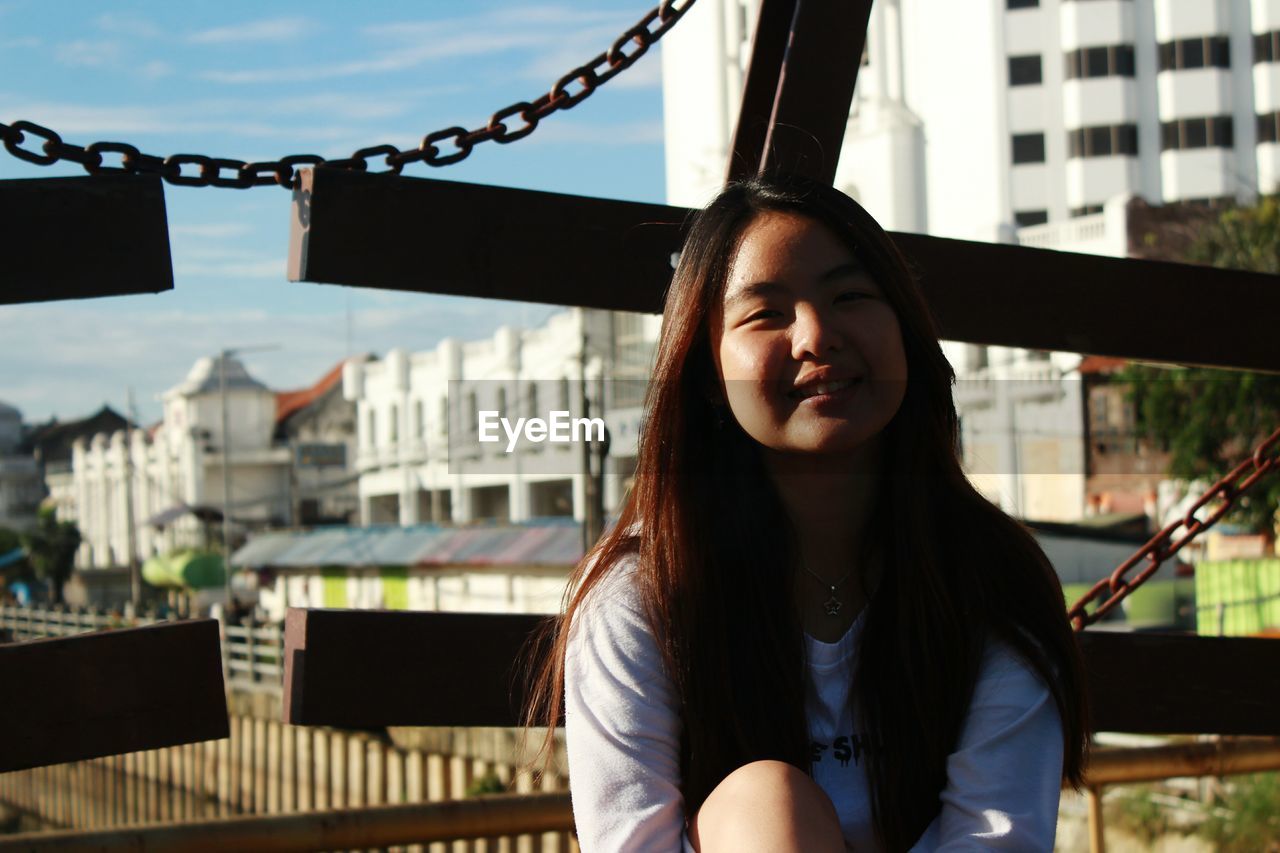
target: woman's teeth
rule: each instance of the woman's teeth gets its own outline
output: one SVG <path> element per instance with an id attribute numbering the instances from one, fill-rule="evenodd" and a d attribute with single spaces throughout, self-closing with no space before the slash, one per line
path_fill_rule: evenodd
<path id="1" fill-rule="evenodd" d="M 851 379 L 824 383 L 819 383 L 803 387 L 792 392 L 790 396 L 796 399 L 803 399 L 814 396 L 830 394 L 852 386 L 856 381 Z"/>

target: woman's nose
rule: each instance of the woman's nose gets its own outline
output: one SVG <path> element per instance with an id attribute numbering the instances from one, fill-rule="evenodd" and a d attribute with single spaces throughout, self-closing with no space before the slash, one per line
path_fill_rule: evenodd
<path id="1" fill-rule="evenodd" d="M 822 357 L 828 352 L 838 350 L 844 346 L 844 340 L 832 319 L 814 306 L 797 305 L 792 331 L 792 356 L 798 360 L 808 356 Z"/>

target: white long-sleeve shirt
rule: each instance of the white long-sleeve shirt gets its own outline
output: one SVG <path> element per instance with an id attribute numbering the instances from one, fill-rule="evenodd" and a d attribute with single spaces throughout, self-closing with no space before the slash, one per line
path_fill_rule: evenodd
<path id="1" fill-rule="evenodd" d="M 571 626 L 565 669 L 565 721 L 573 809 L 581 848 L 588 853 L 623 851 L 679 851 L 688 847 L 680 782 L 678 697 L 665 669 L 633 581 L 635 557 L 615 568 L 588 596 Z M 947 783 L 941 794 L 941 811 L 911 849 L 916 851 L 1053 850 L 1061 783 L 1063 736 L 1057 707 L 1041 678 L 1004 643 L 989 643 L 956 751 L 947 759 Z M 812 775 L 835 804 L 846 843 L 858 851 L 880 850 L 873 835 L 869 784 L 863 759 L 869 741 L 854 719 L 849 699 L 863 617 L 859 616 L 847 634 L 834 644 L 807 637 L 807 717 L 812 749 Z"/>

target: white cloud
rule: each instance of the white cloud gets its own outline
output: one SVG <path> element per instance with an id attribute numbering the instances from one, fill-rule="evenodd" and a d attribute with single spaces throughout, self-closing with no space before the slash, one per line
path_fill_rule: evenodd
<path id="1" fill-rule="evenodd" d="M 189 260 L 174 259 L 173 268 L 175 279 L 188 278 L 255 279 L 285 280 L 286 262 L 282 257 L 258 258 L 251 260 L 236 260 L 223 257 L 203 261 L 192 258 L 189 252 L 183 256 Z"/>
<path id="2" fill-rule="evenodd" d="M 21 37 L 2 41 L 0 41 L 0 49 L 7 50 L 27 48 L 38 48 L 42 46 L 43 42 L 40 38 L 34 37 Z"/>
<path id="3" fill-rule="evenodd" d="M 235 44 L 247 42 L 274 42 L 295 41 L 304 37 L 316 29 L 316 24 L 310 19 L 299 17 L 286 17 L 262 20 L 224 27 L 213 28 L 194 33 L 186 37 L 189 42 L 200 44 Z"/>
<path id="4" fill-rule="evenodd" d="M 64 419 L 88 414 L 107 401 L 120 408 L 130 387 L 134 388 L 142 417 L 149 420 L 159 416 L 158 397 L 181 381 L 195 360 L 229 346 L 270 343 L 280 349 L 246 356 L 248 369 L 272 388 L 285 389 L 310 385 L 347 354 L 347 319 L 341 308 L 313 314 L 294 310 L 173 308 L 181 298 L 176 292 L 152 297 L 128 297 L 129 312 L 100 310 L 93 301 L 10 306 L 0 313 L 0 339 L 6 340 L 6 373 L 0 380 L 0 399 L 19 407 L 28 420 L 42 420 L 55 413 Z M 446 335 L 466 340 L 489 337 L 501 323 L 518 323 L 523 315 L 539 320 L 549 309 L 541 305 L 533 312 L 519 304 L 414 294 L 392 294 L 371 308 L 360 307 L 370 300 L 368 290 L 348 289 L 353 306 L 351 352 L 383 353 L 398 345 L 414 351 L 432 348 Z M 290 301 L 300 305 L 316 297 L 331 306 L 338 302 L 332 288 L 308 284 L 280 285 L 291 290 Z M 59 329 L 57 346 L 49 346 L 48 329 Z"/>
<path id="5" fill-rule="evenodd" d="M 97 67 L 116 63 L 120 58 L 122 51 L 119 43 L 112 41 L 78 40 L 57 45 L 54 54 L 56 60 L 66 65 L 77 66 Z"/>
<path id="6" fill-rule="evenodd" d="M 615 12 L 586 11 L 569 6 L 547 5 L 487 12 L 466 17 L 429 21 L 405 21 L 367 26 L 360 32 L 369 39 L 398 46 L 359 59 L 310 65 L 250 69 L 210 70 L 201 75 L 204 79 L 225 84 L 253 84 L 273 82 L 298 82 L 404 71 L 434 61 L 499 54 L 515 51 L 538 51 L 554 59 L 554 70 L 536 75 L 551 80 L 602 51 L 633 21 Z M 531 67 L 542 71 L 552 66 L 551 59 L 538 58 Z"/>
<path id="7" fill-rule="evenodd" d="M 387 51 L 366 59 L 312 65 L 259 69 L 231 70 L 215 70 L 204 72 L 199 76 L 212 82 L 231 84 L 249 84 L 311 81 L 404 71 L 437 60 L 492 54 L 529 44 L 532 39 L 527 33 L 472 33 L 428 42 L 401 49 Z"/>
<path id="8" fill-rule="evenodd" d="M 123 14 L 106 13 L 99 16 L 95 21 L 98 28 L 104 32 L 148 39 L 159 38 L 165 35 L 163 31 L 156 23 L 140 17 Z"/>
<path id="9" fill-rule="evenodd" d="M 144 64 L 138 68 L 138 72 L 143 78 L 152 80 L 161 78 L 172 74 L 174 70 L 172 64 L 159 60 L 154 60 Z"/>
<path id="10" fill-rule="evenodd" d="M 248 223 L 238 222 L 170 224 L 169 231 L 172 236 L 187 236 L 205 239 L 225 239 L 247 235 L 252 231 Z"/>

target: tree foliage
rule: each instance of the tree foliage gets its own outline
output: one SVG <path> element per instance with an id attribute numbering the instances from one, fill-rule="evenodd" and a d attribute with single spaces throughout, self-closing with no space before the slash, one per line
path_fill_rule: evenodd
<path id="1" fill-rule="evenodd" d="M 1131 364 L 1116 377 L 1129 384 L 1138 430 L 1171 455 L 1168 474 L 1179 479 L 1216 481 L 1246 457 L 1260 443 L 1280 427 L 1280 375 L 1205 368 L 1171 368 Z M 1280 273 L 1280 196 L 1265 196 L 1256 206 L 1229 208 L 1197 236 L 1178 260 L 1274 274 Z M 1258 481 L 1225 519 L 1255 532 L 1271 532 L 1280 502 L 1280 476 L 1272 474 Z M 1205 334 L 1231 334 L 1230 330 L 1206 329 Z"/>
<path id="2" fill-rule="evenodd" d="M 51 602 L 57 603 L 62 601 L 62 590 L 73 570 L 75 555 L 82 541 L 80 532 L 74 522 L 57 520 L 54 508 L 44 507 L 39 512 L 36 525 L 23 535 L 23 543 L 28 552 L 28 558 L 37 577 L 46 581 L 49 585 Z"/>

